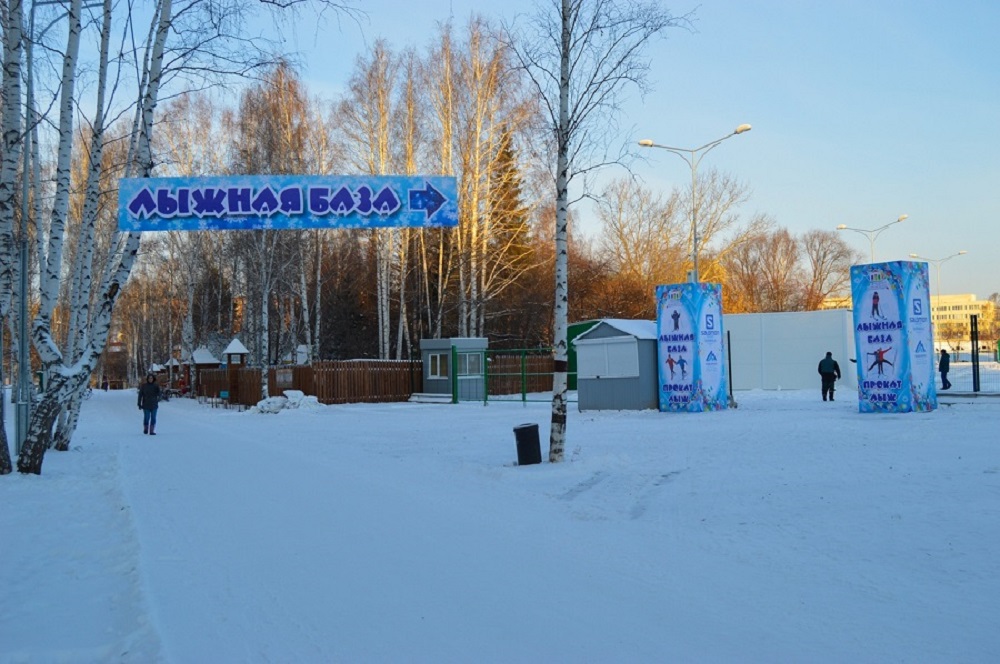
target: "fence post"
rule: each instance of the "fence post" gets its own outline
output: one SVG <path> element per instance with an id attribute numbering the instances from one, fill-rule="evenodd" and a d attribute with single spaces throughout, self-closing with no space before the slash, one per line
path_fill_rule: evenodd
<path id="1" fill-rule="evenodd" d="M 728 376 L 729 406 L 736 408 L 736 403 L 733 394 L 732 357 L 731 354 L 731 331 L 726 330 L 726 351 L 728 371 Z"/>
<path id="2" fill-rule="evenodd" d="M 527 355 L 525 349 L 521 349 L 520 353 L 521 389 L 522 403 L 527 403 L 527 382 L 526 359 Z"/>
<path id="3" fill-rule="evenodd" d="M 451 345 L 451 366 L 450 370 L 452 391 L 452 404 L 458 404 L 458 364 L 457 359 L 458 355 L 456 345 Z"/>
<path id="4" fill-rule="evenodd" d="M 979 343 L 978 316 L 974 314 L 970 316 L 971 346 L 971 352 L 973 391 L 978 393 L 980 391 L 979 358 Z"/>
<path id="5" fill-rule="evenodd" d="M 489 387 L 489 375 L 487 357 L 487 350 L 485 349 L 481 351 L 482 361 L 483 387 L 483 404 L 484 406 L 488 405 Z"/>

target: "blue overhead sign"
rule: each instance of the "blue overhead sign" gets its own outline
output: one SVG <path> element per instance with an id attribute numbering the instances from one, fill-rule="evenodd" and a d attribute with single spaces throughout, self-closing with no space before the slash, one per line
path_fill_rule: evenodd
<path id="1" fill-rule="evenodd" d="M 127 231 L 279 229 L 405 227 L 455 227 L 458 223 L 456 178 L 441 176 L 254 176 L 121 179 L 119 190 L 119 230 Z"/>

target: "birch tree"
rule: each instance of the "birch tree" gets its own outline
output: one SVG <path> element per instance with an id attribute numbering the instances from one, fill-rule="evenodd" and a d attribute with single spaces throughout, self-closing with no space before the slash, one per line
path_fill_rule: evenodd
<path id="1" fill-rule="evenodd" d="M 156 142 L 163 166 L 163 175 L 192 177 L 224 173 L 224 140 L 219 140 L 224 130 L 220 125 L 217 105 L 208 94 L 185 93 L 173 99 L 167 104 L 161 129 L 156 136 Z M 168 251 L 173 260 L 170 267 L 171 277 L 179 282 L 185 307 L 180 338 L 181 352 L 180 360 L 192 362 L 197 336 L 194 318 L 196 297 L 199 283 L 211 258 L 210 233 L 171 231 L 166 234 Z"/>
<path id="2" fill-rule="evenodd" d="M 0 157 L 0 315 L 4 325 L 11 321 L 15 275 L 14 269 L 15 255 L 14 213 L 17 193 L 17 173 L 23 147 L 20 109 L 21 97 L 21 69 L 23 5 L 21 0 L 8 0 L 0 10 L 0 19 L 3 23 L 3 54 L 2 95 L 0 99 L 0 139 L 2 143 Z M 5 425 L 0 417 L 0 474 L 11 473 L 12 467 Z M 0 348 L 0 368 L 3 363 L 2 352 Z"/>
<path id="3" fill-rule="evenodd" d="M 114 305 L 133 265 L 141 236 L 136 233 L 120 233 L 114 245 L 114 257 L 102 277 L 100 289 L 103 296 L 95 312 L 87 344 L 83 345 L 78 361 L 74 362 L 60 350 L 52 337 L 50 327 L 51 302 L 56 298 L 53 290 L 57 281 L 59 268 L 51 256 L 61 254 L 61 246 L 53 246 L 44 264 L 46 273 L 42 278 L 41 310 L 32 328 L 34 345 L 49 375 L 49 384 L 34 407 L 25 441 L 18 462 L 18 472 L 40 474 L 45 451 L 49 445 L 54 421 L 63 407 L 84 385 L 97 361 L 106 341 Z M 139 99 L 132 135 L 133 139 L 130 152 L 134 156 L 133 167 L 139 174 L 148 176 L 152 168 L 152 155 L 148 145 L 152 130 L 154 109 L 158 99 L 163 69 L 163 55 L 173 16 L 172 0 L 164 0 L 157 7 L 151 26 L 152 39 L 148 43 L 143 62 Z M 64 144 L 72 141 L 72 118 L 63 116 L 60 122 L 60 155 Z M 75 67 L 64 69 L 63 88 L 72 88 L 75 71 Z M 53 208 L 55 212 L 63 206 L 58 199 Z M 53 220 L 50 224 L 62 225 L 65 221 Z M 105 11 L 110 13 L 110 7 L 105 4 Z M 70 40 L 75 39 L 71 28 Z M 70 21 L 75 21 L 71 10 Z"/>
<path id="4" fill-rule="evenodd" d="M 99 278 L 93 278 L 86 264 L 75 283 L 92 290 L 69 296 L 77 302 L 94 302 L 89 311 L 77 317 L 79 329 L 69 331 L 76 346 L 61 346 L 54 330 L 53 317 L 59 296 L 59 279 L 75 270 L 66 265 L 64 253 L 74 132 L 74 109 L 89 106 L 76 99 L 76 81 L 79 75 L 78 55 L 81 36 L 81 0 L 70 0 L 66 17 L 68 29 L 58 89 L 58 117 L 54 124 L 56 142 L 54 195 L 46 219 L 25 220 L 37 224 L 39 274 L 39 309 L 31 329 L 32 343 L 48 376 L 47 388 L 36 399 L 17 466 L 20 473 L 40 473 L 45 451 L 49 447 L 56 418 L 88 381 L 108 338 L 113 310 L 135 262 L 141 240 L 138 233 L 114 233 Z M 253 70 L 270 59 L 257 40 L 246 38 L 242 23 L 250 3 L 230 3 L 213 0 L 193 0 L 176 8 L 171 0 L 160 0 L 152 5 L 148 32 L 137 40 L 130 31 L 130 43 L 117 46 L 116 66 L 134 68 L 135 80 L 132 123 L 128 135 L 128 156 L 119 174 L 128 177 L 148 177 L 153 171 L 154 157 L 151 145 L 156 107 L 166 80 L 180 81 L 185 73 L 203 80 L 209 76 L 223 77 Z M 21 3 L 14 0 L 3 7 L 5 48 L 2 131 L 5 149 L 0 167 L 3 183 L 14 183 L 18 153 L 16 108 L 21 95 L 18 87 L 22 12 Z M 6 191 L 0 188 L 0 263 L 10 265 L 12 257 L 12 213 Z M 133 26 L 140 17 L 125 5 L 120 20 Z M 103 5 L 101 26 L 111 21 L 115 6 L 108 2 Z M 85 239 L 98 214 L 81 220 L 81 232 Z M 113 48 L 102 38 L 99 56 L 104 62 Z M 103 132 L 96 132 L 94 141 L 107 141 Z M 115 86 L 119 86 L 124 69 L 118 70 Z M 85 247 L 74 256 L 87 256 L 89 250 Z M 11 278 L 0 272 L 0 285 Z M 95 158 L 91 163 L 101 165 L 105 162 Z M 300 4 L 295 0 L 282 6 Z"/>
<path id="5" fill-rule="evenodd" d="M 490 26 L 483 20 L 474 18 L 469 23 L 465 48 L 458 62 L 457 74 L 459 79 L 458 130 L 455 134 L 460 187 L 459 208 L 459 334 L 463 336 L 486 336 L 485 322 L 488 304 L 507 283 L 499 276 L 508 270 L 507 260 L 514 254 L 497 250 L 496 236 L 504 230 L 510 230 L 512 219 L 503 216 L 504 208 L 494 205 L 495 200 L 518 187 L 515 141 L 531 123 L 536 106 L 524 91 L 522 70 L 511 67 L 509 50 L 501 40 L 496 39 Z"/>
<path id="6" fill-rule="evenodd" d="M 455 175 L 454 152 L 454 138 L 457 124 L 456 105 L 458 96 L 456 78 L 456 57 L 450 23 L 442 27 L 437 46 L 430 52 L 424 72 L 434 121 L 432 125 L 436 138 L 437 151 L 435 164 L 432 171 L 445 175 Z M 441 338 L 447 298 L 446 294 L 455 264 L 455 237 L 458 233 L 457 229 L 434 229 L 419 234 L 421 269 L 427 329 L 431 338 Z"/>
<path id="7" fill-rule="evenodd" d="M 241 96 L 239 112 L 233 121 L 233 154 L 230 171 L 243 174 L 293 174 L 303 172 L 308 125 L 307 102 L 300 83 L 287 63 L 281 63 L 270 72 L 260 84 L 249 89 Z M 251 346 L 262 373 L 262 398 L 269 396 L 268 367 L 272 359 L 272 345 L 271 305 L 278 303 L 275 291 L 281 281 L 287 286 L 299 253 L 292 236 L 276 230 L 241 231 L 235 240 L 242 256 L 248 296 L 248 308 L 255 322 L 254 337 Z"/>
<path id="8" fill-rule="evenodd" d="M 571 198 L 570 184 L 596 169 L 619 160 L 609 152 L 609 142 L 615 134 L 617 116 L 624 92 L 630 88 L 645 90 L 649 65 L 642 57 L 642 51 L 650 39 L 663 33 L 667 28 L 685 23 L 687 18 L 673 16 L 656 3 L 631 0 L 548 0 L 524 29 L 508 26 L 505 39 L 537 90 L 555 147 L 554 172 L 554 198 L 556 202 L 555 244 L 554 355 L 553 392 L 549 452 L 549 462 L 563 461 L 566 437 L 568 369 L 567 355 L 568 301 L 568 215 L 570 205 L 580 198 Z"/>

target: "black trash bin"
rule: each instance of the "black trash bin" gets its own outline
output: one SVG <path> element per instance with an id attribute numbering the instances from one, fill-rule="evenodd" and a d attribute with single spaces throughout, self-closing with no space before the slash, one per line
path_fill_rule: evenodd
<path id="1" fill-rule="evenodd" d="M 529 423 L 520 425 L 514 428 L 517 449 L 518 461 L 518 465 L 528 465 L 541 463 L 541 453 L 538 424 Z"/>

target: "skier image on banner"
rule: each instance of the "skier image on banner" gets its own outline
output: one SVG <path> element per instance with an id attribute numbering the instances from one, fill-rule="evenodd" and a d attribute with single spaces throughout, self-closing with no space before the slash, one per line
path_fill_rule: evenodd
<path id="1" fill-rule="evenodd" d="M 672 380 L 675 376 L 675 365 L 677 362 L 672 356 L 672 355 L 668 353 L 668 357 L 666 363 L 669 369 L 670 373 L 670 377 Z"/>
<path id="2" fill-rule="evenodd" d="M 890 351 L 892 347 L 884 349 L 880 348 L 873 352 L 867 353 L 875 358 L 871 365 L 868 367 L 868 371 L 877 366 L 879 375 L 883 375 L 883 365 L 887 363 L 890 367 L 894 367 L 894 364 L 885 358 L 886 353 Z"/>
<path id="3" fill-rule="evenodd" d="M 686 378 L 686 368 L 687 362 L 682 355 L 677 361 L 677 364 L 680 368 L 681 372 L 681 379 Z"/>
<path id="4" fill-rule="evenodd" d="M 671 318 L 673 322 L 673 330 L 678 332 L 679 328 L 680 313 L 675 309 L 671 315 Z"/>
<path id="5" fill-rule="evenodd" d="M 882 318 L 879 306 L 879 299 L 880 299 L 878 291 L 873 292 L 871 302 L 872 302 L 871 317 L 878 319 Z"/>

